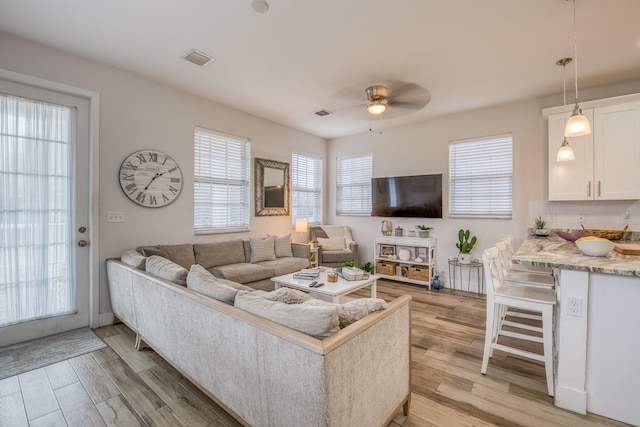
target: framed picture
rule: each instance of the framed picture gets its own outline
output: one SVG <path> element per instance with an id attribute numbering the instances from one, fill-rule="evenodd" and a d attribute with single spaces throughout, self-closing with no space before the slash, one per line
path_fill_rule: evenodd
<path id="1" fill-rule="evenodd" d="M 427 248 L 425 247 L 416 247 L 415 251 L 416 257 L 419 257 L 423 259 L 424 260 L 426 260 L 427 254 Z"/>
<path id="2" fill-rule="evenodd" d="M 391 256 L 395 255 L 395 246 L 393 245 L 380 245 L 380 255 L 383 256 Z"/>

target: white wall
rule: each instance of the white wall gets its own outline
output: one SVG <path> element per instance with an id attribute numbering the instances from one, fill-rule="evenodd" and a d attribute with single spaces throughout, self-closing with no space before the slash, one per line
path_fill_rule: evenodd
<path id="1" fill-rule="evenodd" d="M 173 89 L 150 80 L 65 53 L 8 36 L 0 33 L 0 68 L 100 93 L 99 140 L 99 172 L 99 277 L 99 313 L 107 313 L 111 311 L 104 263 L 107 258 L 119 256 L 124 250 L 146 244 L 200 242 L 271 234 L 284 235 L 292 231 L 290 217 L 254 217 L 252 203 L 251 232 L 209 236 L 193 236 L 193 135 L 194 125 L 250 138 L 252 156 L 290 163 L 293 151 L 325 157 L 326 143 L 324 139 L 306 134 Z M 175 159 L 181 168 L 184 178 L 182 192 L 175 202 L 164 208 L 151 209 L 138 206 L 126 198 L 119 185 L 118 172 L 122 160 L 130 153 L 143 148 L 153 148 L 165 152 Z M 106 223 L 108 211 L 125 212 L 125 223 Z"/>
<path id="2" fill-rule="evenodd" d="M 456 257 L 457 232 L 461 228 L 468 229 L 479 239 L 472 253 L 472 258 L 480 258 L 482 251 L 509 233 L 514 235 L 516 248 L 520 245 L 537 216 L 555 217 L 555 222 L 549 224 L 550 228 L 579 228 L 577 213 L 586 213 L 588 227 L 621 229 L 621 215 L 629 209 L 633 215 L 630 230 L 637 230 L 640 222 L 640 202 L 548 202 L 547 123 L 542 116 L 538 101 L 531 100 L 447 116 L 413 125 L 366 133 L 330 140 L 328 152 L 329 166 L 327 223 L 350 225 L 360 249 L 359 259 L 364 262 L 373 260 L 373 235 L 380 235 L 381 218 L 335 216 L 335 159 L 341 156 L 372 152 L 374 156 L 373 177 L 421 174 L 443 174 L 443 219 L 421 219 L 391 218 L 394 228 L 399 226 L 405 230 L 414 230 L 418 223 L 436 228 L 429 234 L 438 239 L 437 252 L 438 259 L 437 270 L 449 284 L 449 272 L 447 260 Z M 512 133 L 514 146 L 514 171 L 513 216 L 512 220 L 486 219 L 457 219 L 448 217 L 448 145 L 449 141 L 501 134 Z M 478 286 L 472 278 L 471 290 Z"/>

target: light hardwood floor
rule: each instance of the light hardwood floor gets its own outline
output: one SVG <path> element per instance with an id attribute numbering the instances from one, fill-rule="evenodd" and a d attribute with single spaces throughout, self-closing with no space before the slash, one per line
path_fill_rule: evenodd
<path id="1" fill-rule="evenodd" d="M 547 396 L 543 364 L 523 360 L 496 351 L 485 376 L 480 374 L 484 330 L 485 302 L 482 297 L 457 291 L 430 292 L 423 288 L 398 282 L 379 281 L 378 296 L 388 301 L 402 294 L 412 294 L 412 398 L 410 415 L 397 414 L 390 427 L 439 426 L 625 426 L 625 424 L 592 414 L 582 416 L 553 407 L 552 398 Z M 235 426 L 239 424 L 149 348 L 139 352 L 134 350 L 135 336 L 122 324 L 94 330 L 110 347 L 101 350 L 0 381 L 0 426 L 202 426 Z"/>

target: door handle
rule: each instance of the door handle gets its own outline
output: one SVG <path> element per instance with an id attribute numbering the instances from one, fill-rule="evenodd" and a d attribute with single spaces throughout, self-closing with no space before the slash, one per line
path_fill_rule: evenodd
<path id="1" fill-rule="evenodd" d="M 78 246 L 81 247 L 86 247 L 88 244 L 89 243 L 85 240 L 79 240 L 78 242 Z"/>

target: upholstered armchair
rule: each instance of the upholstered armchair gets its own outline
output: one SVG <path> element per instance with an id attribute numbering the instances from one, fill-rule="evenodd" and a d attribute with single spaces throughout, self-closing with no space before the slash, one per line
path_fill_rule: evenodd
<path id="1" fill-rule="evenodd" d="M 313 226 L 309 227 L 311 240 L 318 240 L 318 265 L 330 267 L 340 267 L 346 262 L 353 261 L 355 266 L 358 267 L 358 245 L 353 239 L 349 226 L 322 225 L 320 226 Z"/>

